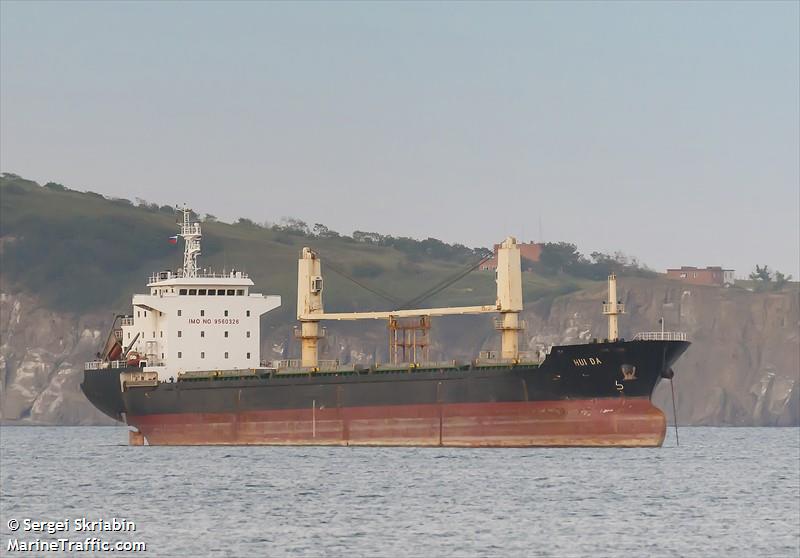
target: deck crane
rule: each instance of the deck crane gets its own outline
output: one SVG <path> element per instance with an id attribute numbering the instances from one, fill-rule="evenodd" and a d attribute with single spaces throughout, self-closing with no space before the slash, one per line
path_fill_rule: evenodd
<path id="1" fill-rule="evenodd" d="M 521 260 L 519 247 L 515 238 L 507 237 L 497 249 L 497 271 L 496 276 L 497 296 L 494 304 L 475 306 L 410 309 L 370 312 L 326 313 L 323 306 L 323 280 L 319 255 L 307 247 L 303 248 L 298 263 L 297 318 L 300 322 L 301 354 L 301 366 L 305 368 L 315 368 L 319 366 L 318 345 L 321 334 L 319 322 L 325 320 L 347 320 L 380 319 L 390 320 L 399 318 L 472 314 L 501 313 L 496 327 L 501 331 L 501 359 L 511 361 L 519 359 L 519 332 L 523 326 L 518 314 L 523 310 L 521 276 Z"/>

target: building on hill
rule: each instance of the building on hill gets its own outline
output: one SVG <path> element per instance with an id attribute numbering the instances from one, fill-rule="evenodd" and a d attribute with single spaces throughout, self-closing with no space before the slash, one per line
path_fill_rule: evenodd
<path id="1" fill-rule="evenodd" d="M 522 243 L 518 244 L 520 251 L 521 258 L 530 262 L 537 262 L 540 260 L 543 244 L 530 242 L 532 243 Z M 480 269 L 494 271 L 497 269 L 497 256 L 500 245 L 495 243 L 494 248 L 494 255 L 489 259 L 480 265 Z M 522 269 L 525 269 L 525 262 L 523 261 Z"/>
<path id="2" fill-rule="evenodd" d="M 719 266 L 709 266 L 704 269 L 691 266 L 683 266 L 678 269 L 667 269 L 667 278 L 676 279 L 687 283 L 701 285 L 713 285 L 717 286 L 730 285 L 734 285 L 734 270 L 728 269 L 724 269 Z"/>

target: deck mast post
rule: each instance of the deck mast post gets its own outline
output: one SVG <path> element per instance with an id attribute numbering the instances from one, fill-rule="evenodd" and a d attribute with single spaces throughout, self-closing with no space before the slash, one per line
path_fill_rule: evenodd
<path id="1" fill-rule="evenodd" d="M 300 334 L 301 342 L 301 367 L 317 368 L 319 363 L 318 354 L 318 342 L 321 337 L 319 325 L 319 319 L 313 319 L 313 314 L 323 314 L 322 294 L 323 284 L 320 261 L 316 253 L 309 248 L 303 248 L 298 264 L 297 309 L 297 317 L 301 324 Z"/>
<path id="2" fill-rule="evenodd" d="M 519 360 L 519 331 L 524 328 L 519 318 L 519 314 L 523 308 L 521 277 L 521 255 L 516 239 L 508 236 L 501 244 L 497 252 L 497 307 L 501 315 L 497 328 L 501 333 L 501 359 Z"/>
<path id="3" fill-rule="evenodd" d="M 616 273 L 611 273 L 608 277 L 608 302 L 603 303 L 603 314 L 608 316 L 608 341 L 617 341 L 619 338 L 618 319 L 618 315 L 625 313 L 624 306 L 617 298 L 617 294 Z"/>

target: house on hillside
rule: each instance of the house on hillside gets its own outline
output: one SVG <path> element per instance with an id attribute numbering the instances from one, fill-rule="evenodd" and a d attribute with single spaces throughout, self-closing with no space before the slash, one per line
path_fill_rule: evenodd
<path id="1" fill-rule="evenodd" d="M 691 266 L 683 266 L 678 269 L 667 269 L 667 278 L 676 279 L 690 284 L 720 286 L 729 285 L 734 285 L 734 270 L 730 269 L 724 269 L 718 266 L 707 267 L 704 269 Z"/>
<path id="2" fill-rule="evenodd" d="M 532 243 L 522 243 L 518 244 L 520 251 L 521 258 L 523 259 L 523 270 L 526 266 L 524 260 L 528 260 L 530 262 L 538 262 L 540 258 L 543 244 L 530 242 Z M 485 270 L 495 271 L 497 267 L 497 255 L 500 244 L 494 244 L 494 256 L 481 264 L 480 269 Z"/>

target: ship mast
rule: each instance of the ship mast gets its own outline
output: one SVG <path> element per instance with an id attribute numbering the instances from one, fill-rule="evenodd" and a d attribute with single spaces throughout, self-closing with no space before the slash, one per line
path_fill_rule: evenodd
<path id="1" fill-rule="evenodd" d="M 618 315 L 625 313 L 624 304 L 617 299 L 617 292 L 616 277 L 615 273 L 611 273 L 608 277 L 608 302 L 604 302 L 603 307 L 603 314 L 608 316 L 608 341 L 617 341 L 619 338 L 618 323 Z"/>
<path id="2" fill-rule="evenodd" d="M 197 277 L 197 258 L 201 252 L 200 243 L 202 236 L 199 222 L 190 223 L 191 209 L 184 207 L 182 211 L 183 213 L 183 223 L 179 225 L 180 231 L 180 236 L 184 237 L 185 243 L 184 260 L 182 272 L 182 277 Z"/>
<path id="3" fill-rule="evenodd" d="M 519 333 L 524 327 L 524 323 L 519 320 L 519 314 L 523 309 L 521 277 L 521 254 L 515 239 L 510 237 L 502 242 L 497 252 L 497 309 L 500 313 L 500 317 L 496 322 L 495 328 L 501 332 L 501 359 L 515 360 L 519 358 Z"/>

